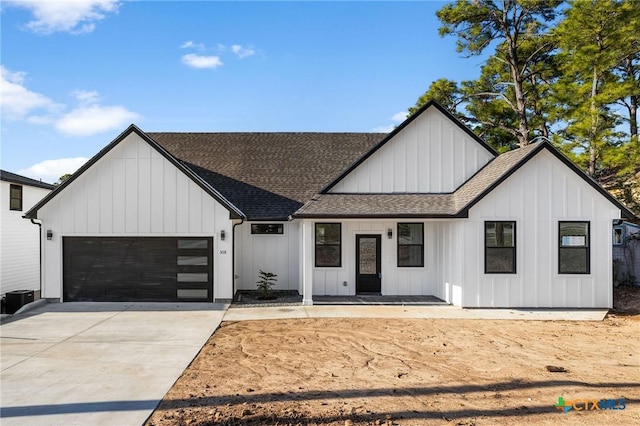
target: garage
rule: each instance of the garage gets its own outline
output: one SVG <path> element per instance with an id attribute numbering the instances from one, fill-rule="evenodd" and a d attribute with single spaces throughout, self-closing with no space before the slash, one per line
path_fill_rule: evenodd
<path id="1" fill-rule="evenodd" d="M 147 302 L 213 302 L 213 239 L 204 237 L 63 237 L 63 301 L 122 302 L 126 301 Z"/>

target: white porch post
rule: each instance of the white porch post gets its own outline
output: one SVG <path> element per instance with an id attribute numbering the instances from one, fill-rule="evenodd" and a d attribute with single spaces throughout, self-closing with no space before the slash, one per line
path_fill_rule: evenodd
<path id="1" fill-rule="evenodd" d="M 313 231 L 313 223 L 306 220 L 302 222 L 301 239 L 301 246 L 302 250 L 301 257 L 301 271 L 302 285 L 303 305 L 313 305 L 312 295 L 313 293 Z"/>

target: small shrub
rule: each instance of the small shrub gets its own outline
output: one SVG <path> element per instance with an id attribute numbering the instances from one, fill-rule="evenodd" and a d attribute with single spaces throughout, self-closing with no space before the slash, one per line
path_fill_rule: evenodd
<path id="1" fill-rule="evenodd" d="M 277 298 L 273 292 L 272 288 L 277 281 L 277 275 L 270 272 L 266 272 L 260 269 L 259 274 L 259 279 L 256 283 L 259 294 L 258 299 L 265 300 L 269 300 Z"/>

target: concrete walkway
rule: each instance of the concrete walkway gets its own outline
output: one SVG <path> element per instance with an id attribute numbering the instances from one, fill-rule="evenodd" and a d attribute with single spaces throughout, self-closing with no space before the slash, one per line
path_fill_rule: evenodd
<path id="1" fill-rule="evenodd" d="M 465 309 L 448 305 L 424 306 L 372 306 L 350 305 L 315 305 L 313 306 L 300 306 L 233 308 L 228 309 L 224 316 L 223 321 L 233 321 L 294 318 L 400 318 L 413 319 L 417 318 L 468 319 L 526 320 L 559 320 L 582 321 L 602 321 L 607 313 L 607 309 L 582 310 L 542 309 Z"/>
<path id="2" fill-rule="evenodd" d="M 1 372 L 0 424 L 5 425 L 139 425 L 144 422 L 221 322 L 227 306 L 218 304 L 204 304 L 67 303 L 45 305 L 13 317 L 11 321 L 0 326 Z"/>

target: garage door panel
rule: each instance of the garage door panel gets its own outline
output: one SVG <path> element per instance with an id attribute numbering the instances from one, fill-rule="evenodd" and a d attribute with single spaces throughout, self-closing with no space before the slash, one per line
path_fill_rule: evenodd
<path id="1" fill-rule="evenodd" d="M 64 272 L 63 295 L 65 301 L 212 301 L 212 238 L 175 238 L 153 237 L 138 238 L 122 237 L 63 237 Z M 199 290 L 192 292 L 178 291 L 182 289 L 194 289 Z M 199 283 L 194 288 L 193 281 Z"/>

